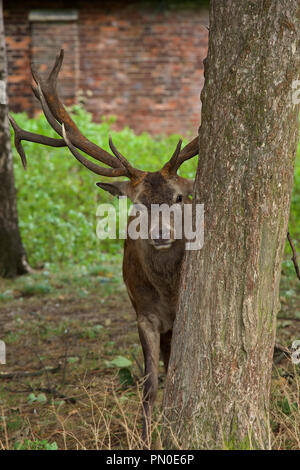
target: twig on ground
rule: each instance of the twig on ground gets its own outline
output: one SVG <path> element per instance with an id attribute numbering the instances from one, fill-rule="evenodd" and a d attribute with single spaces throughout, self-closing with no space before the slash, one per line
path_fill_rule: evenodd
<path id="1" fill-rule="evenodd" d="M 46 373 L 46 378 L 49 390 L 51 387 L 51 385 L 49 375 L 46 367 L 44 363 L 39 355 L 34 349 L 29 346 L 27 346 L 27 349 L 33 353 L 36 357 L 40 363 L 43 369 Z"/>
<path id="2" fill-rule="evenodd" d="M 283 346 L 276 342 L 274 346 L 273 361 L 275 365 L 277 364 L 283 359 L 291 356 L 291 353 L 288 348 L 287 348 Z"/>
<path id="3" fill-rule="evenodd" d="M 283 346 L 278 343 L 275 343 L 274 350 L 274 352 L 278 352 L 277 351 L 281 352 L 285 354 L 289 357 L 290 357 L 291 353 L 289 349 L 288 348 Z"/>
<path id="4" fill-rule="evenodd" d="M 54 367 L 49 367 L 36 371 L 18 371 L 6 373 L 1 373 L 0 371 L 0 378 L 5 379 L 11 378 L 30 377 L 40 376 L 44 374 L 45 372 L 48 373 L 54 373 L 58 371 L 61 367 L 60 363 L 58 366 Z"/>
<path id="5" fill-rule="evenodd" d="M 50 394 L 55 398 L 60 398 L 66 402 L 71 402 L 69 403 L 75 404 L 76 403 L 76 399 L 73 397 L 68 397 L 65 395 L 59 392 L 54 388 L 49 388 L 51 389 L 41 387 L 37 387 L 35 390 L 46 393 Z"/>
<path id="6" fill-rule="evenodd" d="M 55 398 L 59 398 L 65 401 L 74 404 L 78 401 L 74 398 L 75 397 L 69 396 L 69 397 L 59 392 L 55 387 L 50 389 L 46 387 L 32 387 L 31 385 L 27 384 L 22 384 L 26 386 L 25 387 L 24 389 L 17 390 L 9 388 L 6 390 L 8 390 L 12 393 L 22 393 L 35 392 L 37 391 L 45 393 L 50 394 Z"/>
<path id="7" fill-rule="evenodd" d="M 63 386 L 65 385 L 66 377 L 67 366 L 68 350 L 69 348 L 68 339 L 66 335 L 64 335 L 64 343 L 65 347 L 64 362 L 62 374 L 62 380 L 61 385 Z"/>

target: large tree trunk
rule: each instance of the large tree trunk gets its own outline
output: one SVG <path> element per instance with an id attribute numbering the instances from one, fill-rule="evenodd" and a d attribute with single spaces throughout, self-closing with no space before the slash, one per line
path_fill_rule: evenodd
<path id="1" fill-rule="evenodd" d="M 196 181 L 196 202 L 205 204 L 205 236 L 203 250 L 196 252 L 187 252 L 183 268 L 180 299 L 173 335 L 172 350 L 164 398 L 165 424 L 164 430 L 165 446 L 171 446 L 176 442 L 185 447 L 267 447 L 269 396 L 276 317 L 279 306 L 278 294 L 284 243 L 286 238 L 298 132 L 298 110 L 292 101 L 292 81 L 299 79 L 299 66 L 300 52 L 299 0 L 262 1 L 244 0 L 212 0 L 210 6 L 209 50 L 205 65 L 205 84 L 202 96 L 202 125 L 200 131 L 200 155 Z"/>
<path id="2" fill-rule="evenodd" d="M 0 276 L 11 277 L 28 272 L 28 266 L 24 249 L 22 244 L 18 226 L 18 222 L 16 202 L 16 195 L 14 183 L 13 168 L 10 137 L 9 127 L 7 114 L 8 110 L 6 88 L 7 69 L 6 62 L 6 53 L 3 20 L 2 0 L 0 0 Z"/>

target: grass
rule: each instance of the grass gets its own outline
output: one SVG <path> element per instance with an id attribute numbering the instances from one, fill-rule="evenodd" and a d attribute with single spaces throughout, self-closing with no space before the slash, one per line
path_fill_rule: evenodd
<path id="1" fill-rule="evenodd" d="M 142 447 L 141 430 L 142 351 L 138 338 L 135 316 L 129 302 L 121 277 L 122 242 L 108 240 L 99 242 L 95 235 L 97 203 L 114 200 L 93 185 L 97 179 L 81 166 L 63 149 L 48 149 L 24 142 L 28 160 L 28 171 L 24 172 L 15 154 L 16 185 L 18 189 L 18 207 L 23 239 L 32 265 L 36 268 L 36 273 L 13 280 L 0 280 L 0 324 L 1 338 L 7 343 L 7 366 L 0 365 L 0 374 L 9 372 L 17 375 L 5 379 L 0 375 L 0 449 L 137 449 Z M 294 366 L 283 357 L 274 367 L 272 379 L 270 443 L 272 449 L 300 449 L 300 429 L 299 366 Z M 115 143 L 134 165 L 144 169 L 156 170 L 169 158 L 179 136 L 153 139 L 147 133 L 137 137 L 129 128 L 119 133 L 112 133 Z M 300 300 L 300 284 L 296 279 L 289 246 L 287 244 L 283 265 L 280 296 L 281 304 L 278 322 L 277 341 L 289 347 L 294 339 L 299 339 Z M 91 116 L 76 106 L 74 112 L 76 121 L 87 136 L 107 149 L 107 135 L 112 130 L 109 119 L 100 124 L 91 123 Z M 298 152 L 289 228 L 297 250 L 300 254 L 300 152 Z M 161 366 L 158 403 L 153 420 L 153 435 L 154 447 L 161 448 L 160 433 L 162 420 L 159 406 L 163 392 L 164 374 Z M 32 131 L 54 136 L 41 117 L 30 121 L 25 114 L 15 116 L 18 123 Z M 183 166 L 183 176 L 193 177 L 196 162 L 190 161 Z M 234 443 L 234 448 L 251 446 L 248 442 Z M 224 448 L 232 448 L 233 442 L 224 443 Z M 25 376 L 17 374 L 27 372 Z"/>
<path id="2" fill-rule="evenodd" d="M 142 352 L 138 338 L 135 315 L 129 303 L 121 277 L 120 259 L 113 263 L 108 258 L 102 267 L 93 267 L 91 275 L 88 268 L 79 267 L 54 273 L 42 271 L 13 280 L 0 280 L 0 290 L 9 292 L 10 296 L 0 301 L 0 327 L 7 345 L 7 366 L 0 366 L 0 373 L 25 372 L 34 373 L 45 370 L 43 374 L 20 377 L 0 378 L 0 449 L 31 448 L 56 444 L 58 449 L 141 449 L 141 428 Z M 300 440 L 299 411 L 299 368 L 283 358 L 274 367 L 272 380 L 270 441 L 273 449 L 298 449 Z M 287 270 L 281 285 L 281 309 L 278 322 L 277 342 L 289 346 L 299 335 L 300 285 L 292 271 Z M 164 383 L 164 371 L 160 367 L 159 396 L 153 422 L 153 439 L 155 449 L 160 447 L 160 433 L 162 421 L 159 403 L 162 398 Z M 28 285 L 43 285 L 47 281 L 48 288 L 27 296 Z M 231 448 L 233 443 L 224 443 L 224 448 Z M 101 282 L 104 277 L 108 282 Z"/>
<path id="3" fill-rule="evenodd" d="M 121 266 L 115 265 L 106 266 L 92 275 L 88 284 L 84 284 L 85 275 L 80 270 L 46 275 L 50 290 L 24 297 L 19 294 L 27 291 L 28 283 L 39 285 L 46 278 L 43 272 L 20 278 L 16 281 L 0 280 L 0 287 L 9 290 L 13 299 L 3 299 L 1 303 L 1 330 L 5 332 L 4 339 L 7 345 L 7 360 L 10 372 L 26 371 L 30 373 L 43 370 L 49 371 L 40 376 L 16 377 L 5 380 L 0 376 L 0 408 L 2 415 L 0 426 L 0 447 L 12 449 L 39 449 L 55 443 L 60 448 L 126 448 L 125 440 L 134 448 L 134 434 L 140 439 L 140 402 L 141 386 L 139 365 L 142 360 L 141 350 L 138 343 L 135 317 L 131 311 L 123 285 L 115 272 Z M 121 424 L 122 412 L 128 421 L 128 429 Z M 109 282 L 101 283 L 102 274 L 110 275 Z M 78 290 L 84 288 L 87 297 L 78 297 Z M 136 431 L 129 431 L 129 423 L 135 423 Z M 0 372 L 6 372 L 7 366 L 0 366 Z M 67 277 L 69 282 L 63 285 L 62 281 Z M 135 414 L 135 421 L 131 421 L 133 410 Z"/>

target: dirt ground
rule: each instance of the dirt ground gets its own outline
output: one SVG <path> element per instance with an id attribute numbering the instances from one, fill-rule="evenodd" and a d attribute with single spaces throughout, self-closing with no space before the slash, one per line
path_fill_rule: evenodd
<path id="1" fill-rule="evenodd" d="M 4 448 L 13 448 L 25 439 L 31 442 L 56 442 L 59 448 L 97 448 L 94 435 L 81 437 L 81 441 L 77 443 L 77 436 L 67 439 L 62 427 L 58 425 L 58 412 L 62 412 L 63 418 L 77 422 L 82 409 L 90 408 L 91 394 L 93 399 L 106 400 L 108 392 L 121 390 L 121 394 L 131 388 L 131 392 L 138 396 L 136 390 L 141 374 L 142 355 L 137 333 L 135 314 L 130 304 L 124 287 L 119 278 L 115 279 L 112 272 L 108 278 L 101 273 L 90 276 L 88 283 L 83 282 L 83 275 L 70 276 L 64 272 L 67 282 L 60 275 L 47 276 L 47 284 L 43 274 L 21 277 L 17 282 L 9 281 L 1 281 L 2 292 L 9 292 L 9 297 L 0 304 L 0 324 L 1 338 L 6 342 L 7 364 L 0 366 L 0 408 L 6 429 L 0 427 L 0 440 Z M 127 367 L 119 367 L 110 362 L 119 357 L 128 361 Z M 100 443 L 107 448 L 111 447 L 112 442 Z M 115 446 L 119 447 L 119 438 L 115 438 Z M 109 407 L 113 408 L 116 404 L 110 403 Z M 40 400 L 35 399 L 41 394 Z M 114 438 L 110 435 L 108 441 Z"/>
<path id="2" fill-rule="evenodd" d="M 6 365 L 0 365 L 0 448 L 7 449 L 56 449 L 124 449 L 140 447 L 142 354 L 137 332 L 135 316 L 120 276 L 120 264 L 107 265 L 103 271 L 96 269 L 90 272 L 72 270 L 68 272 L 48 273 L 44 271 L 12 281 L 0 280 L 0 339 L 5 340 L 7 351 Z M 283 275 L 281 290 L 281 309 L 279 313 L 277 341 L 288 347 L 294 339 L 300 339 L 300 282 Z M 295 384 L 289 375 L 295 374 L 295 368 L 283 354 L 276 353 L 273 380 L 276 413 L 279 412 L 291 421 L 291 414 L 295 407 L 299 416 L 297 396 L 293 409 L 288 397 L 288 415 L 284 413 L 286 387 L 291 387 L 290 393 L 294 394 Z M 299 436 L 292 438 L 286 429 L 289 425 L 273 418 L 274 448 L 297 447 Z M 162 396 L 164 375 L 161 367 L 160 384 L 160 397 Z M 159 424 L 159 406 L 156 416 Z"/>

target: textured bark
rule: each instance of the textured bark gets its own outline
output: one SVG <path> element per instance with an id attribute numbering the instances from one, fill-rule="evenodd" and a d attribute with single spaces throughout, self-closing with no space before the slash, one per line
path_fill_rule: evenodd
<path id="1" fill-rule="evenodd" d="M 292 81 L 299 79 L 300 35 L 298 0 L 262 1 L 212 0 L 210 6 L 210 31 L 208 56 L 205 63 L 205 84 L 202 96 L 202 125 L 200 131 L 200 158 L 197 172 L 195 202 L 205 204 L 205 236 L 203 249 L 198 252 L 187 252 L 183 267 L 180 298 L 173 336 L 172 349 L 164 399 L 165 424 L 164 431 L 165 447 L 179 444 L 185 447 L 268 447 L 268 420 L 269 396 L 276 316 L 279 306 L 278 294 L 284 243 L 286 237 L 298 133 L 298 108 L 292 102 Z"/>
<path id="2" fill-rule="evenodd" d="M 13 168 L 10 137 L 9 127 L 7 114 L 8 110 L 6 94 L 6 81 L 7 75 L 5 42 L 3 22 L 2 0 L 0 0 L 0 84 L 1 88 L 0 92 L 1 96 L 0 103 L 0 276 L 9 277 L 13 277 L 19 274 L 22 274 L 28 271 L 28 266 L 24 249 L 21 240 L 18 226 L 18 222 L 16 202 L 16 195 L 14 183 Z"/>

